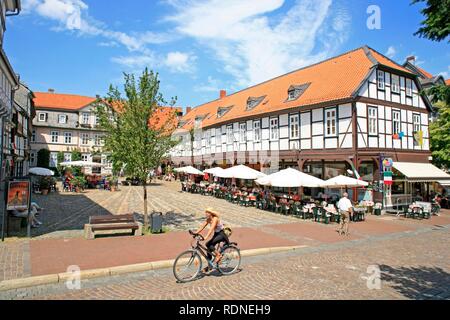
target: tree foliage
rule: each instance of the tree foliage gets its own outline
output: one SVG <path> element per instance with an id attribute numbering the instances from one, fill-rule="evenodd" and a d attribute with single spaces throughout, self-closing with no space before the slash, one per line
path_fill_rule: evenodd
<path id="1" fill-rule="evenodd" d="M 127 175 L 138 178 L 143 182 L 144 192 L 144 219 L 145 227 L 148 228 L 147 195 L 147 184 L 150 176 L 150 172 L 158 167 L 168 153 L 177 143 L 171 136 L 176 127 L 176 113 L 174 108 L 170 113 L 163 106 L 172 106 L 176 103 L 174 98 L 168 105 L 159 91 L 160 85 L 158 74 L 145 69 L 137 81 L 133 74 L 124 74 L 124 89 L 125 97 L 123 97 L 119 89 L 111 85 L 106 99 L 106 104 L 99 104 L 96 111 L 99 119 L 100 127 L 105 132 L 104 143 L 104 150 L 109 153 L 115 170 L 124 167 Z M 165 117 L 158 118 L 164 110 Z"/>
<path id="2" fill-rule="evenodd" d="M 411 4 L 415 4 L 419 2 L 426 2 L 426 7 L 420 11 L 425 17 L 425 21 L 422 21 L 421 26 L 418 31 L 413 35 L 415 35 L 429 39 L 433 41 L 441 41 L 447 38 L 450 33 L 450 0 L 413 0 Z"/>
<path id="3" fill-rule="evenodd" d="M 37 154 L 37 166 L 40 167 L 45 168 L 49 168 L 50 160 L 50 151 L 47 149 L 40 149 Z"/>
<path id="4" fill-rule="evenodd" d="M 430 140 L 433 159 L 433 163 L 438 166 L 446 169 L 450 169 L 450 104 L 443 102 L 439 102 L 435 104 L 435 107 L 439 115 L 436 121 L 430 124 Z"/>

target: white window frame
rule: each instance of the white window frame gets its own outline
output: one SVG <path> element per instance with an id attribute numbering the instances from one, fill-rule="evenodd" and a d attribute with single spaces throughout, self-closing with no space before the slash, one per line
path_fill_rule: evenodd
<path id="1" fill-rule="evenodd" d="M 87 125 L 89 125 L 90 121 L 90 113 L 84 112 L 82 114 L 82 124 Z"/>
<path id="2" fill-rule="evenodd" d="M 216 129 L 216 131 L 215 135 L 216 133 L 215 139 L 216 141 L 215 145 L 217 146 L 221 146 L 222 144 L 222 134 L 221 130 L 219 130 L 219 134 L 217 134 L 218 133 Z"/>
<path id="3" fill-rule="evenodd" d="M 59 141 L 59 132 L 57 131 L 51 131 L 50 133 L 51 139 L 51 143 L 58 143 Z"/>
<path id="4" fill-rule="evenodd" d="M 70 153 L 64 153 L 64 162 L 71 162 L 72 160 L 72 154 Z"/>
<path id="5" fill-rule="evenodd" d="M 299 119 L 299 115 L 298 114 L 296 115 L 291 115 L 290 118 L 290 139 L 299 139 L 300 135 Z"/>
<path id="6" fill-rule="evenodd" d="M 64 132 L 64 143 L 67 144 L 72 144 L 72 140 L 73 136 L 72 132 Z"/>
<path id="7" fill-rule="evenodd" d="M 421 131 L 421 115 L 419 114 L 414 113 L 413 116 L 413 133 L 417 133 L 417 132 Z"/>
<path id="8" fill-rule="evenodd" d="M 399 110 L 392 110 L 392 130 L 393 134 L 399 134 L 401 131 L 401 111 Z"/>
<path id="9" fill-rule="evenodd" d="M 400 77 L 398 75 L 392 74 L 391 77 L 391 92 L 394 93 L 399 94 L 400 92 Z"/>
<path id="10" fill-rule="evenodd" d="M 336 137 L 337 135 L 337 108 L 328 108 L 330 109 L 325 109 L 325 137 Z"/>
<path id="11" fill-rule="evenodd" d="M 378 70 L 377 73 L 377 88 L 380 90 L 385 90 L 385 73 L 384 71 Z"/>
<path id="12" fill-rule="evenodd" d="M 412 80 L 410 79 L 406 79 L 405 84 L 405 89 L 407 98 L 408 97 L 412 97 Z"/>
<path id="13" fill-rule="evenodd" d="M 89 160 L 89 154 L 82 154 L 81 156 L 81 160 L 85 162 L 88 162 Z"/>
<path id="14" fill-rule="evenodd" d="M 30 166 L 34 166 L 35 164 L 36 158 L 36 154 L 33 150 L 31 153 L 30 151 L 30 157 L 29 162 Z"/>
<path id="15" fill-rule="evenodd" d="M 259 120 L 257 120 L 253 122 L 254 141 L 254 142 L 259 143 L 261 140 L 261 121 Z"/>
<path id="16" fill-rule="evenodd" d="M 377 107 L 369 106 L 368 109 L 368 131 L 369 135 L 378 135 L 378 109 Z"/>
<path id="17" fill-rule="evenodd" d="M 103 136 L 99 134 L 95 134 L 93 138 L 94 142 L 94 146 L 102 146 L 103 142 L 102 144 L 102 140 Z"/>
<path id="18" fill-rule="evenodd" d="M 47 113 L 40 112 L 42 113 L 38 113 L 38 122 L 46 122 L 47 120 Z M 43 115 L 43 120 L 42 118 Z"/>
<path id="19" fill-rule="evenodd" d="M 279 119 L 277 118 L 270 118 L 270 140 L 273 141 L 277 141 L 279 138 Z"/>
<path id="20" fill-rule="evenodd" d="M 80 138 L 81 142 L 80 140 L 81 145 L 89 145 L 89 141 L 90 137 L 88 133 L 81 133 Z M 86 139 L 86 144 L 85 142 Z"/>
<path id="21" fill-rule="evenodd" d="M 58 123 L 61 124 L 67 124 L 67 116 L 62 114 L 59 114 L 58 117 Z M 60 120 L 64 119 L 63 120 L 63 121 Z"/>
<path id="22" fill-rule="evenodd" d="M 56 152 L 51 152 L 50 155 L 49 162 L 49 166 L 52 167 L 57 167 L 58 165 L 58 153 Z"/>
<path id="23" fill-rule="evenodd" d="M 246 123 L 240 123 L 239 127 L 240 133 L 239 135 L 240 143 L 246 143 L 247 139 L 246 138 L 246 133 L 247 129 L 246 127 Z"/>
<path id="24" fill-rule="evenodd" d="M 205 142 L 205 146 L 206 148 L 210 148 L 211 146 L 211 130 L 209 129 L 207 130 L 205 130 L 205 137 L 204 135 Z"/>
<path id="25" fill-rule="evenodd" d="M 232 144 L 234 142 L 233 125 L 227 125 L 226 130 L 227 144 Z"/>

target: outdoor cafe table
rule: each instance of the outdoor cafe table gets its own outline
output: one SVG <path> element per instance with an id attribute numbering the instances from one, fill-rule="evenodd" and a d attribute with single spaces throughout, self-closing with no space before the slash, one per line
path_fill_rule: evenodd
<path id="1" fill-rule="evenodd" d="M 353 209 L 354 213 L 353 217 L 353 221 L 364 221 L 365 219 L 365 215 L 367 212 L 367 208 L 363 207 L 354 207 Z"/>

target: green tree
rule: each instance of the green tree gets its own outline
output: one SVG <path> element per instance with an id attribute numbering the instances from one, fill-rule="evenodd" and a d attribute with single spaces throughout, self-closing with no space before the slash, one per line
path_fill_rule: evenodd
<path id="1" fill-rule="evenodd" d="M 82 155 L 80 151 L 81 150 L 76 149 L 71 152 L 71 161 L 78 161 L 82 160 Z M 76 167 L 72 168 L 72 173 L 76 176 L 81 176 L 82 174 L 82 168 L 80 167 Z"/>
<path id="2" fill-rule="evenodd" d="M 37 158 L 37 166 L 40 167 L 45 168 L 49 168 L 50 156 L 50 151 L 47 149 L 41 149 L 38 151 Z"/>
<path id="3" fill-rule="evenodd" d="M 440 167 L 450 169 L 450 104 L 446 104 L 445 102 L 439 102 L 435 104 L 435 108 L 438 109 L 439 116 L 436 121 L 430 124 L 430 140 L 433 159 L 433 163 Z"/>
<path id="4" fill-rule="evenodd" d="M 160 81 L 156 72 L 145 70 L 136 82 L 135 75 L 124 74 L 124 89 L 125 97 L 123 98 L 119 90 L 111 85 L 106 100 L 107 104 L 99 104 L 96 113 L 99 119 L 100 127 L 105 133 L 104 142 L 104 150 L 110 154 L 109 158 L 113 163 L 114 168 L 120 168 L 124 166 L 127 175 L 139 178 L 143 182 L 144 200 L 144 227 L 147 231 L 149 225 L 148 212 L 148 200 L 147 189 L 150 172 L 158 167 L 166 155 L 178 142 L 172 138 L 172 133 L 176 129 L 175 110 L 166 117 L 159 117 L 162 107 L 168 105 L 160 92 Z M 171 100 L 170 106 L 175 105 L 175 99 Z"/>
<path id="5" fill-rule="evenodd" d="M 413 0 L 411 4 L 415 4 L 419 2 L 426 2 L 426 7 L 420 11 L 424 15 L 426 19 L 422 21 L 421 26 L 417 32 L 414 35 L 432 40 L 433 41 L 441 41 L 447 38 L 450 33 L 450 0 Z"/>

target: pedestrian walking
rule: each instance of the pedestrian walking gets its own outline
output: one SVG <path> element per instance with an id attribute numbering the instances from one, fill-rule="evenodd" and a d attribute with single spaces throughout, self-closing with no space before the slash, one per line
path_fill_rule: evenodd
<path id="1" fill-rule="evenodd" d="M 340 223 L 339 234 L 342 235 L 342 234 L 347 235 L 349 234 L 349 229 L 350 215 L 354 206 L 352 204 L 348 197 L 348 193 L 344 193 L 342 198 L 339 201 L 337 205 L 339 212 L 341 216 Z"/>

